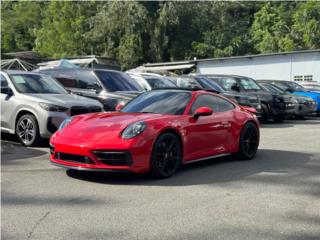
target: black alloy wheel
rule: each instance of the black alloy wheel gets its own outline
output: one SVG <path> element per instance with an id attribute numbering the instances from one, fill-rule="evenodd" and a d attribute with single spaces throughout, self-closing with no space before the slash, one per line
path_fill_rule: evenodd
<path id="1" fill-rule="evenodd" d="M 17 121 L 16 128 L 16 134 L 20 142 L 25 146 L 34 146 L 38 144 L 40 140 L 38 124 L 34 116 L 30 114 L 28 114 L 20 117 L 21 118 Z"/>
<path id="2" fill-rule="evenodd" d="M 259 135 L 257 126 L 254 123 L 250 122 L 246 124 L 242 130 L 240 137 L 239 147 L 238 156 L 241 160 L 248 160 L 252 159 L 255 155 L 256 154 L 259 143 Z"/>
<path id="3" fill-rule="evenodd" d="M 154 145 L 152 154 L 151 163 L 151 171 L 153 176 L 157 178 L 166 178 L 172 176 L 176 172 L 180 165 L 182 158 L 181 144 L 178 139 L 174 134 L 170 133 L 162 133 L 157 140 Z"/>

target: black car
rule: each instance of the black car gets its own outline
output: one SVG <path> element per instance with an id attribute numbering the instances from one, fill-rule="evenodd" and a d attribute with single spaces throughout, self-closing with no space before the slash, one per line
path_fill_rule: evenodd
<path id="1" fill-rule="evenodd" d="M 236 102 L 241 105 L 255 108 L 257 112 L 257 116 L 260 116 L 261 112 L 261 106 L 259 98 L 255 96 L 250 96 L 245 94 L 232 92 L 233 91 L 227 91 L 225 90 L 216 83 L 207 78 L 207 77 L 195 75 L 181 75 L 183 76 L 175 77 L 169 77 L 169 79 L 175 83 L 178 87 L 187 88 L 202 88 L 208 90 L 213 90 L 218 92 L 222 95 Z"/>
<path id="2" fill-rule="evenodd" d="M 294 110 L 294 106 L 291 100 L 285 98 L 279 94 L 270 93 L 263 89 L 254 79 L 247 77 L 243 76 L 231 75 L 203 75 L 220 85 L 224 90 L 237 93 L 244 93 L 251 96 L 255 96 L 259 98 L 261 102 L 262 112 L 262 121 L 266 121 L 270 119 L 276 122 L 280 122 L 289 116 L 293 114 Z"/>
<path id="3" fill-rule="evenodd" d="M 74 94 L 99 100 L 103 105 L 105 111 L 114 111 L 117 104 L 120 103 L 126 103 L 141 92 L 142 88 L 132 80 L 130 78 L 127 74 L 119 71 L 91 69 L 82 69 L 78 68 L 74 69 L 67 68 L 65 69 L 56 69 L 40 70 L 39 72 L 52 76 L 56 79 L 66 88 Z"/>
<path id="4" fill-rule="evenodd" d="M 297 118 L 304 118 L 305 115 L 313 114 L 316 110 L 317 105 L 315 101 L 311 98 L 306 96 L 300 95 L 296 95 L 289 92 L 287 92 L 273 84 L 270 81 L 266 80 L 258 80 L 259 85 L 263 87 L 266 90 L 272 93 L 279 94 L 283 95 L 286 98 L 291 98 L 293 103 L 294 103 L 294 116 Z"/>

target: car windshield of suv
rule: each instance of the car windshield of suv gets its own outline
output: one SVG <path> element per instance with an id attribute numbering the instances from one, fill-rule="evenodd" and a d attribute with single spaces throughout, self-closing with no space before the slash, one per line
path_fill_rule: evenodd
<path id="1" fill-rule="evenodd" d="M 229 91 L 233 91 L 232 87 L 239 84 L 237 83 L 236 79 L 232 78 L 209 78 L 214 80 L 216 80 L 224 90 Z"/>
<path id="2" fill-rule="evenodd" d="M 262 90 L 260 86 L 252 79 L 248 78 L 239 78 L 239 82 L 242 87 L 246 90 L 251 91 L 251 90 L 255 91 Z"/>
<path id="3" fill-rule="evenodd" d="M 101 82 L 104 86 L 106 90 L 110 92 L 121 91 L 141 91 L 141 87 L 137 86 L 139 85 L 130 79 L 130 77 L 126 74 L 121 72 L 103 71 L 96 70 L 95 72 L 97 76 L 100 80 Z"/>
<path id="4" fill-rule="evenodd" d="M 46 75 L 32 74 L 10 74 L 10 77 L 14 85 L 18 92 L 22 93 L 43 94 L 68 94 L 68 92 L 59 84 L 52 78 Z"/>
<path id="5" fill-rule="evenodd" d="M 282 89 L 278 87 L 271 84 L 265 83 L 260 83 L 261 86 L 270 92 L 276 94 L 281 94 L 285 93 Z"/>
<path id="6" fill-rule="evenodd" d="M 300 85 L 294 82 L 288 82 L 287 80 L 286 84 L 295 91 L 299 91 L 303 92 L 308 90 L 306 89 Z"/>
<path id="7" fill-rule="evenodd" d="M 166 91 L 162 91 L 154 91 L 146 92 L 142 94 L 135 98 L 126 105 L 120 112 L 131 112 L 152 113 L 162 114 L 177 115 L 182 115 L 185 109 L 191 98 L 191 92 Z"/>
<path id="8" fill-rule="evenodd" d="M 176 87 L 176 85 L 171 81 L 163 77 L 146 76 L 144 76 L 144 77 L 149 84 L 152 88 L 152 89 L 159 88 Z"/>
<path id="9" fill-rule="evenodd" d="M 219 92 L 223 92 L 224 91 L 223 88 L 222 88 L 216 83 L 215 82 L 208 79 L 204 77 L 197 77 L 198 82 L 200 83 L 203 88 L 207 89 L 211 89 Z"/>

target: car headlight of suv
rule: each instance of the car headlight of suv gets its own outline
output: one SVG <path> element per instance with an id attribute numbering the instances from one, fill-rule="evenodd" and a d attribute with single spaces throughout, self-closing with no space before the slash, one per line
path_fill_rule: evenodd
<path id="1" fill-rule="evenodd" d="M 64 112 L 68 110 L 68 108 L 60 106 L 53 104 L 45 103 L 41 102 L 40 101 L 39 106 L 42 108 L 47 111 L 58 112 Z"/>
<path id="2" fill-rule="evenodd" d="M 130 139 L 134 137 L 135 137 L 140 134 L 145 130 L 146 126 L 147 125 L 143 122 L 141 121 L 132 124 L 126 127 L 124 131 L 123 131 L 121 135 L 123 139 Z"/>
<path id="3" fill-rule="evenodd" d="M 66 118 L 60 125 L 58 129 L 58 131 L 59 131 L 64 128 L 71 122 L 73 118 L 71 116 L 70 118 Z"/>

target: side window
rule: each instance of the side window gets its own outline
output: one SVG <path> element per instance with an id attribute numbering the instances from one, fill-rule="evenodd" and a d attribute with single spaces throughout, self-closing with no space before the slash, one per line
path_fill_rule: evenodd
<path id="1" fill-rule="evenodd" d="M 78 87 L 82 89 L 94 89 L 101 85 L 97 82 L 97 80 L 93 73 L 90 71 L 78 71 Z"/>
<path id="2" fill-rule="evenodd" d="M 219 112 L 225 112 L 233 109 L 236 107 L 233 104 L 226 100 L 222 98 L 219 98 L 219 104 L 218 109 L 219 107 Z"/>
<path id="3" fill-rule="evenodd" d="M 223 112 L 228 111 L 234 109 L 234 105 L 228 101 L 216 96 L 204 94 L 199 96 L 198 96 L 194 103 L 193 104 L 190 111 L 190 114 L 193 114 L 197 108 L 202 107 L 210 107 L 215 112 Z"/>
<path id="4" fill-rule="evenodd" d="M 1 87 L 7 87 L 8 85 L 8 84 L 7 80 L 3 74 L 1 74 L 1 85 L 0 83 Z"/>
<path id="5" fill-rule="evenodd" d="M 197 81 L 191 78 L 178 78 L 177 81 L 177 85 L 178 87 L 189 88 L 194 88 L 196 87 L 201 88 L 201 86 L 196 82 Z"/>
<path id="6" fill-rule="evenodd" d="M 77 88 L 78 86 L 76 76 L 76 71 L 64 71 L 60 72 L 56 72 L 58 73 L 54 75 L 54 79 L 55 77 L 63 86 L 69 88 Z"/>

